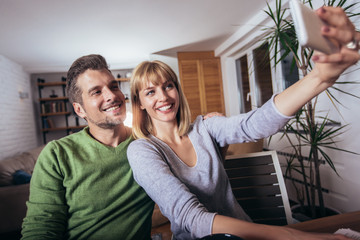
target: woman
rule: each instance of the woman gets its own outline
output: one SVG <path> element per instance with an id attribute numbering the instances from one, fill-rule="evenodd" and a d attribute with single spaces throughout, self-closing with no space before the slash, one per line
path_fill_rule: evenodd
<path id="1" fill-rule="evenodd" d="M 360 39 L 359 33 L 355 32 L 354 27 L 341 9 L 324 7 L 316 12 L 323 20 L 328 22 L 330 26 L 322 29 L 322 34 L 336 41 L 342 50 L 338 53 L 330 55 L 316 54 L 312 59 L 317 63 L 313 71 L 280 94 L 275 96 L 260 108 L 249 113 L 228 118 L 222 117 L 214 117 L 204 120 L 200 115 L 190 126 L 190 112 L 184 95 L 178 83 L 175 73 L 164 63 L 157 61 L 140 63 L 134 70 L 131 82 L 131 94 L 133 113 L 133 135 L 137 140 L 131 143 L 128 149 L 128 157 L 136 180 L 159 206 L 163 214 L 169 218 L 175 239 L 194 239 L 217 233 L 229 233 L 247 239 L 349 239 L 344 236 L 324 234 L 318 235 L 302 232 L 284 227 L 270 226 L 251 223 L 251 221 L 235 200 L 216 145 L 224 146 L 233 143 L 254 141 L 274 134 L 307 102 L 333 84 L 342 72 L 359 60 L 358 46 L 353 50 L 345 47 L 349 41 Z"/>

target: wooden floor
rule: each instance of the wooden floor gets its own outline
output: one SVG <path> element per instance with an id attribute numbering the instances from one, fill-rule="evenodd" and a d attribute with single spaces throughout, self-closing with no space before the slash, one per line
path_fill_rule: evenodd
<path id="1" fill-rule="evenodd" d="M 171 240 L 172 234 L 172 233 L 170 229 L 170 223 L 166 223 L 166 224 L 161 225 L 157 227 L 152 228 L 151 234 L 152 236 L 156 234 L 157 234 L 161 235 L 161 239 L 164 240 Z"/>
<path id="2" fill-rule="evenodd" d="M 162 240 L 171 240 L 172 234 L 171 230 L 170 229 L 170 222 L 166 223 L 157 227 L 152 228 L 151 235 L 159 234 L 160 235 Z M 21 235 L 20 231 L 13 231 L 15 232 L 4 233 L 0 233 L 0 240 L 19 240 L 21 237 Z"/>

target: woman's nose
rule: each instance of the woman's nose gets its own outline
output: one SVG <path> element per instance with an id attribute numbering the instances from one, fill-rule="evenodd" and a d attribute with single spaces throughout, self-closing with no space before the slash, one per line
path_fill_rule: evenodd
<path id="1" fill-rule="evenodd" d="M 162 91 L 158 91 L 160 92 L 159 96 L 159 100 L 163 101 L 167 100 L 168 96 L 166 91 L 164 90 L 160 90 Z"/>

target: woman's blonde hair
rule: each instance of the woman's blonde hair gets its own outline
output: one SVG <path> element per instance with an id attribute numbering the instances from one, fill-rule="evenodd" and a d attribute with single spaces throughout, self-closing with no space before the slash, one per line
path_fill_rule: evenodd
<path id="1" fill-rule="evenodd" d="M 166 64 L 160 61 L 154 60 L 156 61 L 145 61 L 139 64 L 133 71 L 130 82 L 133 119 L 132 123 L 133 135 L 135 139 L 142 138 L 148 138 L 148 134 L 155 134 L 151 120 L 146 111 L 141 109 L 141 105 L 139 97 L 139 91 L 148 85 L 148 81 L 155 85 L 162 84 L 161 80 L 164 79 L 173 82 L 179 94 L 179 109 L 176 116 L 178 124 L 180 137 L 187 134 L 191 121 L 190 110 L 187 101 L 179 83 L 176 75 L 172 69 Z"/>

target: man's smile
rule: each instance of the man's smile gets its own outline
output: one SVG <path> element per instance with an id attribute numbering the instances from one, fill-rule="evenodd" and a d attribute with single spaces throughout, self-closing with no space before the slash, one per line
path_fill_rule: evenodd
<path id="1" fill-rule="evenodd" d="M 110 112 L 118 109 L 123 105 L 121 104 L 117 104 L 119 105 L 115 105 L 104 109 L 103 111 L 108 112 Z"/>

